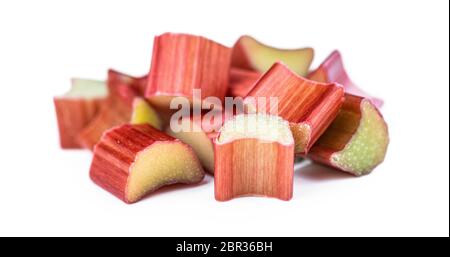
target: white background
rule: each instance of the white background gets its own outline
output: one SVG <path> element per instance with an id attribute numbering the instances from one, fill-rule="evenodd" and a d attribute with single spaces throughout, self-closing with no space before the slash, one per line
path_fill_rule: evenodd
<path id="1" fill-rule="evenodd" d="M 0 1 L 0 162 L 0 235 L 83 235 L 214 236 L 324 236 L 386 236 L 449 235 L 449 1 L 412 1 L 192 1 L 78 1 Z M 386 102 L 383 111 L 390 128 L 391 143 L 385 162 L 370 175 L 362 178 L 353 178 L 319 166 L 312 166 L 298 170 L 295 176 L 295 197 L 289 202 L 258 198 L 244 198 L 221 204 L 214 200 L 212 179 L 208 177 L 202 185 L 166 190 L 134 205 L 127 206 L 93 184 L 87 175 L 92 154 L 82 151 L 62 151 L 59 147 L 52 97 L 67 90 L 71 76 L 104 79 L 107 68 L 111 67 L 136 75 L 142 75 L 149 70 L 153 36 L 167 31 L 200 34 L 230 46 L 241 34 L 250 34 L 268 44 L 280 47 L 313 46 L 316 50 L 315 67 L 334 49 L 339 49 L 352 79 L 372 94 L 383 98 Z"/>

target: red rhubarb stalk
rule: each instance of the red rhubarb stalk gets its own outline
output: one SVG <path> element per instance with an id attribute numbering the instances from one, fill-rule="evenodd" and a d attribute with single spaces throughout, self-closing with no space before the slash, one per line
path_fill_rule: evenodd
<path id="1" fill-rule="evenodd" d="M 168 107 L 172 98 L 178 96 L 182 96 L 193 100 L 193 89 L 201 89 L 202 100 L 208 97 L 213 96 L 223 100 L 226 94 L 229 77 L 229 72 L 231 60 L 231 49 L 203 37 L 184 34 L 178 34 L 166 33 L 156 37 L 154 41 L 152 62 L 148 80 L 148 86 L 146 90 L 146 96 L 152 104 L 158 106 Z"/>
<path id="2" fill-rule="evenodd" d="M 389 142 L 389 137 L 387 125 L 378 109 L 370 99 L 347 94 L 345 97 L 345 101 L 337 117 L 326 131 L 320 138 L 307 155 L 307 157 L 318 162 L 358 176 L 364 175 L 369 173 L 384 160 Z"/>
<path id="3" fill-rule="evenodd" d="M 320 83 L 306 79 L 297 75 L 283 64 L 276 62 L 258 81 L 251 91 L 244 100 L 244 104 L 246 108 L 247 112 L 263 112 L 279 116 L 290 122 L 291 129 L 295 140 L 296 148 L 296 153 L 307 153 L 311 146 L 313 145 L 335 118 L 341 106 L 344 99 L 344 91 L 341 85 L 334 83 Z M 258 98 L 262 97 L 267 100 L 261 106 Z M 270 104 L 270 98 L 277 100 L 278 104 L 274 105 Z"/>
<path id="4" fill-rule="evenodd" d="M 100 139 L 103 133 L 110 128 L 126 123 L 139 124 L 149 124 L 159 129 L 162 129 L 162 123 L 157 113 L 149 103 L 140 96 L 140 87 L 145 79 L 145 77 L 137 78 L 113 70 L 109 70 L 107 83 L 109 91 L 108 99 L 99 113 L 84 129 L 80 131 L 77 138 L 79 143 L 84 147 L 92 150 L 94 146 Z"/>
<path id="5" fill-rule="evenodd" d="M 259 114 L 253 114 L 247 115 L 243 114 L 237 116 L 230 120 L 226 121 L 215 141 L 215 198 L 219 201 L 227 201 L 239 196 L 261 196 L 272 197 L 284 200 L 291 200 L 293 193 L 293 172 L 294 150 L 294 141 L 287 122 L 278 117 L 274 116 Z"/>
<path id="6" fill-rule="evenodd" d="M 253 71 L 243 69 L 235 68 L 230 69 L 230 80 L 228 92 L 228 95 L 232 97 L 246 97 L 262 74 L 261 73 Z"/>
<path id="7" fill-rule="evenodd" d="M 60 137 L 60 144 L 62 148 L 67 149 L 82 148 L 77 139 L 78 134 L 86 125 L 90 123 L 99 112 L 103 105 L 105 104 L 107 95 L 107 88 L 104 82 L 100 81 L 87 80 L 83 79 L 72 79 L 72 88 L 68 93 L 62 96 L 54 98 L 54 102 L 57 118 Z"/>
<path id="8" fill-rule="evenodd" d="M 186 184 L 193 184 L 198 183 L 204 178 L 204 172 L 197 158 L 190 147 L 176 139 L 148 125 L 124 125 L 110 130 L 104 134 L 102 138 L 95 148 L 94 155 L 90 170 L 90 177 L 94 182 L 126 203 L 133 203 L 138 201 L 147 195 L 166 185 L 179 183 Z"/>
<path id="9" fill-rule="evenodd" d="M 327 83 L 335 82 L 343 85 L 346 93 L 360 96 L 368 98 L 379 108 L 383 105 L 383 100 L 370 96 L 365 92 L 353 83 L 346 71 L 344 67 L 343 62 L 341 55 L 339 51 L 335 50 L 326 59 L 317 69 L 308 75 L 308 78 L 315 81 Z"/>

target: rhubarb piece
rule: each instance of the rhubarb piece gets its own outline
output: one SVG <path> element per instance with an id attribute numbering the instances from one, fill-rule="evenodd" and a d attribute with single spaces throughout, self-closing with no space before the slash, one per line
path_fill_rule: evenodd
<path id="1" fill-rule="evenodd" d="M 286 66 L 281 63 L 277 62 L 258 81 L 252 90 L 244 100 L 244 104 L 247 112 L 262 112 L 277 115 L 290 122 L 291 129 L 295 140 L 296 150 L 297 154 L 306 153 L 322 134 L 335 118 L 344 99 L 344 91 L 341 85 L 334 83 L 326 84 L 308 80 L 297 75 Z M 272 104 L 272 99 L 277 100 L 277 104 Z M 259 99 L 261 98 L 265 100 L 261 105 Z"/>
<path id="2" fill-rule="evenodd" d="M 108 78 L 107 82 L 108 88 L 110 92 L 109 97 L 114 100 L 118 100 L 126 103 L 131 106 L 136 96 L 144 96 L 146 86 L 148 78 L 148 76 L 136 77 L 131 76 L 112 69 L 108 70 L 108 71 Z"/>
<path id="3" fill-rule="evenodd" d="M 191 100 L 193 99 L 193 89 L 201 89 L 202 100 L 211 96 L 218 97 L 221 101 L 225 96 L 228 84 L 231 59 L 231 49 L 203 37 L 184 34 L 176 34 L 168 33 L 155 37 L 154 43 L 152 62 L 147 85 L 146 96 L 153 105 L 159 106 L 168 107 L 172 98 L 176 96 L 184 96 Z"/>
<path id="4" fill-rule="evenodd" d="M 214 124 L 203 115 L 191 117 L 185 117 L 185 122 L 186 129 L 180 130 L 175 130 L 172 126 L 168 126 L 166 132 L 170 135 L 181 140 L 183 142 L 191 146 L 201 162 L 206 171 L 207 171 L 211 174 L 214 174 L 214 151 L 213 140 L 217 137 L 217 132 L 220 128 L 222 124 L 222 120 L 220 123 Z"/>
<path id="5" fill-rule="evenodd" d="M 130 122 L 132 116 L 133 106 L 133 102 L 136 97 L 138 97 L 138 93 L 131 86 L 127 84 L 113 82 L 109 78 L 108 79 L 108 85 L 110 92 L 108 99 L 98 115 L 78 134 L 78 142 L 85 148 L 93 150 L 95 145 L 100 139 L 104 132 L 110 128 Z"/>
<path id="6" fill-rule="evenodd" d="M 177 183 L 188 184 L 192 184 L 199 183 L 204 177 L 204 172 L 197 158 L 190 147 L 176 139 L 165 134 L 149 125 L 124 125 L 110 130 L 103 135 L 100 142 L 95 147 L 93 159 L 90 170 L 90 177 L 94 182 L 126 203 L 134 203 L 163 186 Z"/>
<path id="7" fill-rule="evenodd" d="M 234 67 L 253 70 L 262 73 L 266 72 L 274 63 L 279 61 L 283 62 L 296 73 L 301 76 L 306 76 L 308 72 L 314 56 L 314 51 L 312 48 L 290 49 L 279 49 L 268 46 L 260 42 L 249 36 L 242 36 L 235 44 L 233 48 L 232 65 Z"/>
<path id="8" fill-rule="evenodd" d="M 102 109 L 96 117 L 82 130 L 78 134 L 78 142 L 84 147 L 88 149 L 93 150 L 94 145 L 98 142 L 105 131 L 113 127 L 127 123 L 138 124 L 149 124 L 161 130 L 163 126 L 157 113 L 150 104 L 140 97 L 143 84 L 144 86 L 148 78 L 145 76 L 139 78 L 133 77 L 111 69 L 108 72 L 107 86 L 109 91 L 108 98 Z"/>
<path id="9" fill-rule="evenodd" d="M 293 192 L 294 141 L 287 122 L 276 116 L 260 114 L 241 114 L 225 122 L 219 133 L 218 137 L 215 141 L 215 198 L 219 201 L 225 201 L 242 196 L 261 196 L 272 197 L 284 200 L 291 200 Z"/>
<path id="10" fill-rule="evenodd" d="M 113 127 L 130 122 L 132 116 L 133 104 L 134 100 L 140 95 L 133 85 L 134 80 L 130 77 L 120 73 L 110 70 L 108 73 L 108 82 L 107 82 L 109 93 L 107 101 L 100 112 L 78 135 L 78 140 L 81 145 L 86 148 L 92 150 L 97 142 L 98 142 L 105 131 Z"/>
<path id="11" fill-rule="evenodd" d="M 138 91 L 141 96 L 145 96 L 147 86 L 148 82 L 148 75 L 144 75 L 146 76 L 138 77 L 137 80 L 136 87 Z"/>
<path id="12" fill-rule="evenodd" d="M 234 97 L 243 97 L 247 96 L 249 92 L 250 92 L 257 81 L 262 75 L 258 72 L 236 68 L 232 68 L 230 71 L 230 80 L 228 92 L 228 95 Z"/>
<path id="13" fill-rule="evenodd" d="M 192 147 L 206 171 L 207 171 L 211 174 L 214 174 L 214 149 L 212 140 L 214 139 L 214 133 L 208 133 L 201 131 L 202 132 L 188 131 L 183 131 L 175 132 L 168 127 L 167 133 L 172 136 L 179 139 L 183 142 L 187 144 Z"/>
<path id="14" fill-rule="evenodd" d="M 383 100 L 373 97 L 372 97 L 362 90 L 352 82 L 346 71 L 344 67 L 343 62 L 341 55 L 338 50 L 333 51 L 319 67 L 308 75 L 308 78 L 319 82 L 328 83 L 335 82 L 343 85 L 346 93 L 368 98 L 379 108 L 383 105 Z"/>
<path id="15" fill-rule="evenodd" d="M 101 81 L 78 79 L 72 79 L 72 86 L 69 92 L 62 96 L 53 98 L 56 112 L 60 137 L 60 144 L 62 148 L 67 149 L 81 148 L 81 145 L 78 143 L 77 138 L 78 133 L 92 120 L 99 111 L 101 107 L 104 103 L 107 96 L 108 91 L 105 83 Z"/>
<path id="16" fill-rule="evenodd" d="M 104 132 L 112 127 L 127 123 L 131 120 L 131 108 L 123 104 L 118 103 L 114 105 L 108 104 L 108 108 L 103 108 L 99 114 L 78 134 L 78 141 L 84 148 L 92 150 L 99 140 Z"/>
<path id="17" fill-rule="evenodd" d="M 384 160 L 389 140 L 388 129 L 382 115 L 373 103 L 369 99 L 347 94 L 343 105 L 337 117 L 326 131 L 312 148 L 306 157 L 313 160 L 352 174 L 356 176 L 364 175 L 369 173 L 379 164 Z"/>
<path id="18" fill-rule="evenodd" d="M 130 123 L 133 124 L 148 124 L 160 130 L 162 130 L 163 127 L 162 122 L 158 114 L 146 100 L 140 97 L 138 97 L 134 99 L 133 106 L 133 110 Z"/>
<path id="19" fill-rule="evenodd" d="M 162 129 L 162 123 L 157 113 L 147 101 L 140 97 L 135 97 L 131 108 L 126 103 L 119 101 L 110 101 L 94 120 L 83 129 L 78 136 L 79 142 L 86 148 L 92 150 L 97 142 L 98 142 L 105 131 L 113 127 L 124 124 L 129 123 L 136 125 L 143 124 L 148 124 L 160 130 Z"/>

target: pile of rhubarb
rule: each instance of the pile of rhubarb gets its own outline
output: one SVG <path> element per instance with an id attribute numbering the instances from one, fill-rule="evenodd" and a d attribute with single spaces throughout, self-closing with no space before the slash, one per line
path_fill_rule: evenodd
<path id="1" fill-rule="evenodd" d="M 317 69 L 311 70 L 314 53 L 313 48 L 281 49 L 268 46 L 249 36 L 243 36 L 230 48 L 203 37 L 186 34 L 166 33 L 155 37 L 150 72 L 142 77 L 135 77 L 113 70 L 108 71 L 106 81 L 72 79 L 72 89 L 64 95 L 54 98 L 62 149 L 89 149 L 94 153 L 89 174 L 93 182 L 125 202 L 134 203 L 162 187 L 171 184 L 199 184 L 207 174 L 214 176 L 215 198 L 220 202 L 243 196 L 263 196 L 289 200 L 293 197 L 294 158 L 301 157 L 356 176 L 367 175 L 384 160 L 389 142 L 388 128 L 380 111 L 383 101 L 368 95 L 353 83 L 345 70 L 340 53 L 335 50 Z"/>

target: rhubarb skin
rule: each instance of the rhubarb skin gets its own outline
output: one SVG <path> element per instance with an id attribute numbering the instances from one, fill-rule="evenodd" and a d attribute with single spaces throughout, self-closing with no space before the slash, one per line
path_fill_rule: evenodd
<path id="1" fill-rule="evenodd" d="M 358 87 L 355 83 L 353 83 L 345 69 L 343 62 L 342 57 L 339 51 L 336 50 L 331 53 L 319 67 L 308 75 L 308 78 L 315 81 L 326 83 L 330 83 L 335 82 L 343 85 L 346 93 L 356 95 L 370 99 L 374 104 L 377 108 L 381 108 L 383 104 L 383 100 L 371 96 Z"/>
<path id="2" fill-rule="evenodd" d="M 127 103 L 120 101 L 116 101 L 110 100 L 92 122 L 89 123 L 78 135 L 78 142 L 85 148 L 92 150 L 101 137 L 104 132 L 109 129 L 116 126 L 128 123 L 135 125 L 147 124 L 152 126 L 157 129 L 162 130 L 163 128 L 163 124 L 161 119 L 155 109 L 143 98 L 139 97 L 135 97 L 131 108 Z"/>
<path id="3" fill-rule="evenodd" d="M 291 129 L 295 140 L 297 154 L 302 154 L 307 153 L 312 146 L 325 131 L 337 115 L 344 100 L 344 90 L 342 86 L 336 83 L 320 83 L 306 79 L 297 75 L 284 64 L 277 62 L 258 81 L 251 91 L 244 100 L 244 104 L 247 112 L 260 112 L 277 115 L 290 122 Z M 269 100 L 272 96 L 278 99 L 278 105 L 273 106 L 269 104 Z M 265 105 L 259 106 L 257 99 L 260 97 L 267 99 Z"/>
<path id="4" fill-rule="evenodd" d="M 77 140 L 82 147 L 88 149 L 93 150 L 95 146 L 100 139 L 104 132 L 113 127 L 116 126 L 127 123 L 130 121 L 132 113 L 132 108 L 119 102 L 113 105 L 109 102 L 91 122 L 79 132 L 77 136 Z"/>
<path id="5" fill-rule="evenodd" d="M 346 94 L 344 103 L 337 117 L 326 131 L 312 148 L 306 157 L 315 161 L 349 173 L 358 176 L 365 175 L 369 173 L 378 165 L 383 162 L 386 154 L 389 142 L 389 135 L 387 125 L 382 115 L 374 104 L 370 99 L 352 95 Z"/>
<path id="6" fill-rule="evenodd" d="M 99 113 L 77 136 L 78 142 L 85 148 L 93 150 L 95 145 L 98 142 L 105 131 L 121 124 L 129 123 L 132 117 L 133 105 L 134 100 L 139 97 L 139 93 L 135 85 L 136 80 L 130 76 L 117 72 L 113 70 L 109 70 L 107 83 L 109 92 L 107 101 Z"/>
<path id="7" fill-rule="evenodd" d="M 124 102 L 131 107 L 135 98 L 139 96 L 144 96 L 147 83 L 148 77 L 147 75 L 140 77 L 134 77 L 121 72 L 117 71 L 113 69 L 109 69 L 107 83 L 110 94 L 109 95 L 110 98 L 117 98 L 114 100 L 119 100 Z"/>
<path id="8" fill-rule="evenodd" d="M 149 74 L 148 83 L 145 96 L 149 99 L 152 104 L 160 107 L 168 107 L 172 98 L 178 96 L 183 96 L 193 100 L 193 89 L 201 89 L 202 100 L 208 97 L 213 96 L 223 100 L 226 94 L 229 80 L 229 72 L 231 61 L 231 49 L 203 37 L 184 34 L 178 34 L 166 33 L 155 37 L 153 48 L 152 62 Z"/>
<path id="9" fill-rule="evenodd" d="M 112 129 L 105 133 L 99 143 L 95 146 L 94 155 L 90 170 L 90 177 L 96 184 L 114 195 L 126 203 L 134 203 L 151 193 L 164 186 L 177 183 L 188 184 L 193 184 L 198 183 L 203 180 L 205 174 L 197 158 L 190 147 L 176 139 L 165 134 L 149 125 L 123 125 Z"/>
<path id="10" fill-rule="evenodd" d="M 262 74 L 258 72 L 237 68 L 231 68 L 230 73 L 230 80 L 229 87 L 227 95 L 233 97 L 243 97 L 247 96 L 249 92 L 253 89 L 253 87 L 258 80 Z"/>
<path id="11" fill-rule="evenodd" d="M 245 35 L 238 39 L 233 48 L 232 66 L 238 68 L 251 70 L 263 73 L 270 69 L 274 63 L 279 61 L 283 62 L 296 73 L 301 76 L 306 76 L 313 60 L 314 55 L 314 51 L 312 48 L 290 49 L 278 49 L 264 44 L 249 36 Z"/>
<path id="12" fill-rule="evenodd" d="M 294 141 L 287 122 L 273 116 L 257 114 L 239 115 L 233 119 L 226 122 L 215 142 L 215 198 L 219 201 L 227 201 L 237 197 L 248 196 L 261 196 L 277 198 L 286 201 L 291 199 L 293 195 L 293 183 Z M 249 128 L 251 129 L 256 128 L 256 133 L 247 132 Z M 256 117 L 257 121 L 252 121 Z"/>
<path id="13" fill-rule="evenodd" d="M 79 144 L 88 149 L 93 150 L 94 146 L 100 139 L 103 133 L 110 128 L 126 123 L 137 124 L 149 124 L 158 129 L 164 128 L 162 122 L 157 112 L 144 98 L 140 97 L 141 93 L 142 87 L 147 82 L 147 77 L 145 76 L 139 78 L 130 76 L 120 72 L 110 69 L 108 72 L 108 77 L 107 84 L 109 92 L 107 100 L 98 114 L 84 129 L 79 132 L 77 137 Z"/>
<path id="14" fill-rule="evenodd" d="M 60 138 L 60 144 L 63 149 L 77 149 L 82 148 L 77 139 L 78 134 L 98 113 L 106 101 L 107 89 L 105 82 L 100 81 L 81 79 L 72 79 L 72 88 L 68 93 L 62 96 L 54 98 L 54 104 L 56 113 Z"/>

